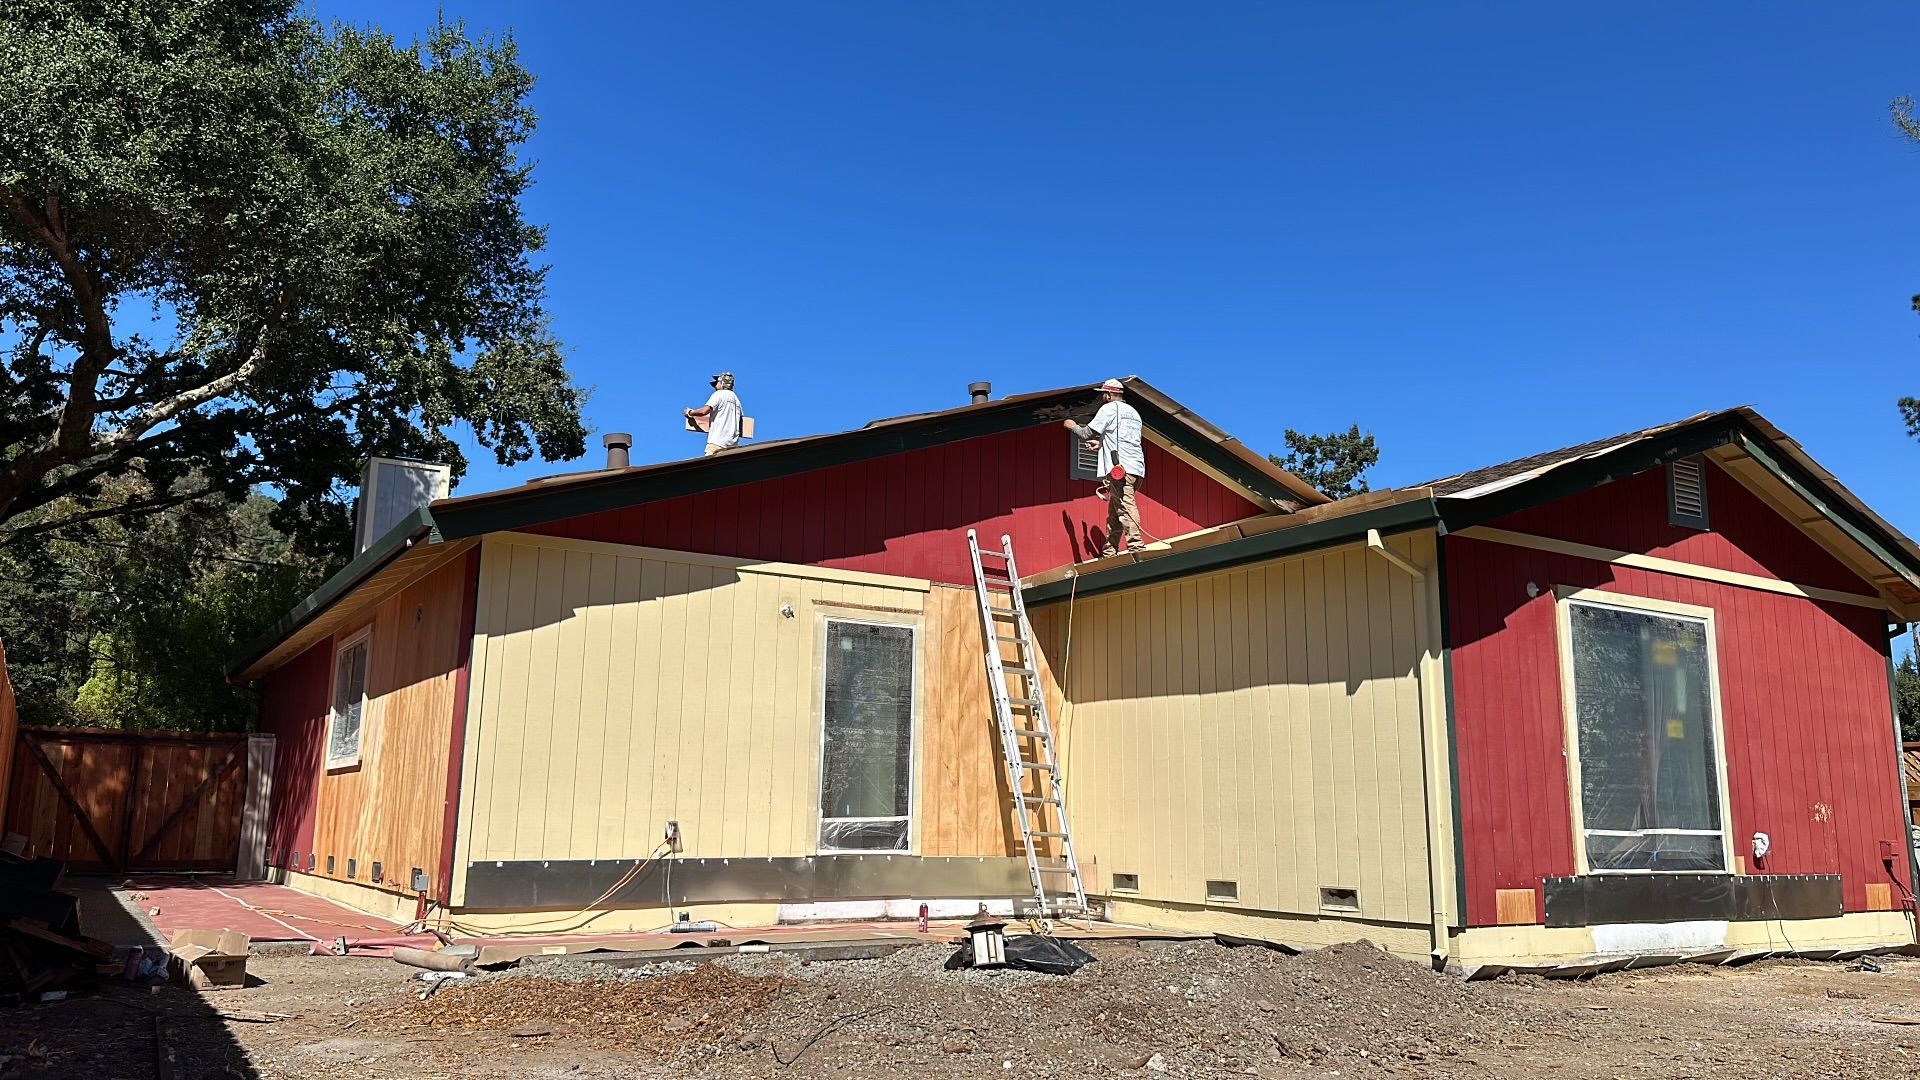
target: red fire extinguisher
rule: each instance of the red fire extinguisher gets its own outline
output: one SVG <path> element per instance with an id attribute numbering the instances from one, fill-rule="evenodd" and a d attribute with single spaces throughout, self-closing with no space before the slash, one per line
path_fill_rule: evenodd
<path id="1" fill-rule="evenodd" d="M 924 933 L 928 932 L 929 926 L 928 920 L 929 914 L 929 908 L 927 903 L 923 902 L 919 905 L 917 928 L 919 933 Z"/>

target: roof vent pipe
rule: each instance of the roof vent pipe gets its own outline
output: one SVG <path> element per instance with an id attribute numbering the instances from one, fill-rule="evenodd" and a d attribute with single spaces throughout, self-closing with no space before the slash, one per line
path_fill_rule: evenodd
<path id="1" fill-rule="evenodd" d="M 633 441 L 632 435 L 628 433 L 609 433 L 604 436 L 603 443 L 607 451 L 607 469 L 624 469 L 629 467 L 629 451 Z"/>
<path id="2" fill-rule="evenodd" d="M 991 382 L 972 382 L 968 386 L 968 391 L 970 398 L 970 404 L 978 405 L 987 403 L 990 397 L 991 389 Z"/>

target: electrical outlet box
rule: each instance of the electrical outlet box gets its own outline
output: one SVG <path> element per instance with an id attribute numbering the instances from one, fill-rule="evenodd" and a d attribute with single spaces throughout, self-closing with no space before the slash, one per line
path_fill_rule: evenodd
<path id="1" fill-rule="evenodd" d="M 423 869 L 414 866 L 411 870 L 410 879 L 410 886 L 412 891 L 423 894 L 429 891 L 430 887 L 429 877 Z"/>
<path id="2" fill-rule="evenodd" d="M 677 820 L 667 820 L 663 839 L 669 851 L 676 854 L 682 852 L 683 848 L 680 825 Z"/>

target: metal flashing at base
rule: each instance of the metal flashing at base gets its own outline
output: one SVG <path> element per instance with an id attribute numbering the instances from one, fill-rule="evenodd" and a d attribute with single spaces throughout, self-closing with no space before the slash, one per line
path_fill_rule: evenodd
<path id="1" fill-rule="evenodd" d="M 885 899 L 910 897 L 1001 898 L 1024 895 L 1030 888 L 1024 859 L 1000 857 L 920 857 L 908 855 L 831 855 L 781 858 L 679 858 L 655 862 L 596 904 L 639 860 L 478 861 L 468 864 L 463 910 L 574 910 L 590 905 L 601 907 L 646 907 L 669 904 Z"/>
<path id="2" fill-rule="evenodd" d="M 1718 920 L 1735 921 L 1826 918 L 1842 914 L 1841 878 L 1835 875 L 1636 874 L 1545 878 L 1545 925 L 1549 927 L 1589 926 L 1612 923 L 1649 923 Z"/>

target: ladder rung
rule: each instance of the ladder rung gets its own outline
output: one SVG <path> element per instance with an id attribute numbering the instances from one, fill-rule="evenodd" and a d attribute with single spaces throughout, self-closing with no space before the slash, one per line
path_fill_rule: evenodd
<path id="1" fill-rule="evenodd" d="M 1020 643 L 1024 645 L 1024 638 L 1017 636 L 1004 636 L 996 635 L 996 640 L 1003 643 Z"/>
<path id="2" fill-rule="evenodd" d="M 1017 737 L 1029 737 L 1050 738 L 1050 734 L 1047 731 L 1038 729 L 1014 729 L 1013 734 Z"/>
<path id="3" fill-rule="evenodd" d="M 1021 666 L 1014 666 L 1002 664 L 1002 672 L 1018 674 L 1031 677 L 1037 674 L 1032 668 Z"/>
<path id="4" fill-rule="evenodd" d="M 1060 805 L 1060 799 L 1049 797 L 1036 797 L 1022 795 L 1021 801 L 1032 804 L 1043 804 Z"/>
<path id="5" fill-rule="evenodd" d="M 1066 838 L 1067 833 L 1059 831 L 1034 831 L 1029 833 L 1030 836 L 1038 838 Z"/>
<path id="6" fill-rule="evenodd" d="M 1042 703 L 1039 699 L 1031 697 L 1010 697 L 1008 701 L 1012 704 L 1031 706 L 1037 706 Z"/>
<path id="7" fill-rule="evenodd" d="M 1078 878 L 1078 874 L 1071 867 L 1055 867 L 1041 866 L 1036 868 L 1036 872 L 1044 874 L 1055 874 Z"/>
<path id="8" fill-rule="evenodd" d="M 1035 762 L 1030 762 L 1022 760 L 1020 763 L 1025 769 L 1033 769 L 1054 772 L 1058 771 L 1054 765 Z"/>

